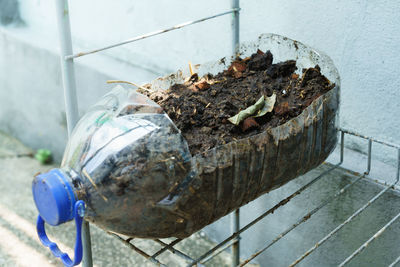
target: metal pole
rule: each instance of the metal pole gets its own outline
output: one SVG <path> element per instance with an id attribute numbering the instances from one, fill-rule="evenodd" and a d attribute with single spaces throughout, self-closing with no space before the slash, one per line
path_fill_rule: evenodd
<path id="1" fill-rule="evenodd" d="M 86 221 L 84 221 L 82 225 L 82 231 L 83 253 L 82 266 L 85 267 L 92 267 L 93 265 L 92 259 L 91 242 L 90 230 L 89 223 Z"/>
<path id="2" fill-rule="evenodd" d="M 151 32 L 128 39 L 120 42 L 103 47 L 70 55 L 66 56 L 67 59 L 77 58 L 109 49 L 113 48 L 130 43 L 145 39 L 154 36 L 169 32 L 175 30 L 183 28 L 188 26 L 206 21 L 215 18 L 239 11 L 239 9 L 231 9 L 231 10 L 220 13 L 210 16 L 206 17 L 196 20 L 185 22 L 168 28 L 155 31 Z"/>
<path id="3" fill-rule="evenodd" d="M 61 67 L 63 82 L 66 117 L 67 121 L 68 136 L 70 136 L 75 125 L 79 118 L 76 90 L 75 76 L 73 59 L 65 59 L 65 56 L 72 54 L 72 44 L 70 27 L 68 1 L 66 0 L 56 0 L 56 12 L 59 34 L 60 45 Z M 91 242 L 89 224 L 85 220 L 82 226 L 83 252 L 83 261 L 82 265 L 85 267 L 92 267 Z"/>
<path id="4" fill-rule="evenodd" d="M 236 57 L 239 51 L 239 13 L 240 11 L 239 0 L 231 0 L 232 9 L 236 9 L 235 10 L 232 15 L 232 52 L 235 57 Z"/>
<path id="5" fill-rule="evenodd" d="M 342 130 L 341 132 L 341 139 L 340 154 L 340 160 L 339 164 L 342 164 L 344 159 L 344 134 L 345 134 Z"/>
<path id="6" fill-rule="evenodd" d="M 235 267 L 239 265 L 240 263 L 240 240 L 239 242 L 240 237 L 238 236 L 237 236 L 232 246 L 232 266 Z M 240 223 L 239 225 L 240 219 L 240 209 L 238 209 L 234 211 L 231 216 L 231 230 L 232 234 L 239 231 L 240 227 Z"/>
<path id="7" fill-rule="evenodd" d="M 238 56 L 239 50 L 239 11 L 240 9 L 239 0 L 231 0 L 231 8 L 237 10 L 232 13 L 232 54 L 235 59 Z M 234 267 L 240 265 L 240 236 L 238 235 L 235 239 L 235 241 L 232 246 L 232 266 Z M 240 209 L 237 209 L 232 213 L 231 218 L 231 229 L 232 235 L 240 230 Z"/>
<path id="8" fill-rule="evenodd" d="M 67 123 L 68 135 L 70 135 L 73 129 L 79 118 L 77 103 L 76 89 L 75 78 L 74 65 L 73 60 L 64 60 L 65 56 L 72 53 L 72 45 L 70 28 L 68 4 L 67 0 L 56 0 L 57 15 L 59 35 L 60 46 L 61 64 L 64 92 L 65 107 L 66 111 Z"/>

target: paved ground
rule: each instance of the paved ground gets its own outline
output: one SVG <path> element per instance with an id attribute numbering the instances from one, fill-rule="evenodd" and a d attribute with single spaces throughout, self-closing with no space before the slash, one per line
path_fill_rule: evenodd
<path id="1" fill-rule="evenodd" d="M 31 190 L 31 182 L 35 173 L 46 171 L 55 166 L 42 166 L 32 156 L 32 151 L 16 140 L 0 132 L 0 266 L 63 266 L 60 262 L 53 257 L 50 252 L 41 245 L 37 237 L 34 224 L 37 216 L 37 212 L 32 199 Z M 154 265 L 113 237 L 92 225 L 91 229 L 94 264 L 98 266 L 154 266 Z M 72 252 L 75 231 L 72 222 L 62 226 L 53 228 L 47 227 L 49 235 L 66 251 Z M 195 234 L 176 247 L 181 248 L 193 256 L 199 256 L 215 244 L 199 234 Z M 186 262 L 168 252 L 159 257 L 160 261 L 170 266 L 184 266 Z M 206 266 L 230 266 L 230 255 L 224 251 Z M 138 240 L 133 243 L 145 251 L 154 251 L 159 247 L 152 241 Z"/>

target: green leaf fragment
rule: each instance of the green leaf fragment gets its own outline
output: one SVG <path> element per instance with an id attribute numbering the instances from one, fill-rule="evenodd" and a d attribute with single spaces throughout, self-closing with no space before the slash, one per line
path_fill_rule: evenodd
<path id="1" fill-rule="evenodd" d="M 42 164 L 47 164 L 52 162 L 52 154 L 50 150 L 46 149 L 38 149 L 35 155 L 35 158 Z"/>
<path id="2" fill-rule="evenodd" d="M 276 100 L 276 95 L 274 92 L 273 95 L 270 97 L 266 97 L 264 101 L 264 105 L 257 113 L 254 117 L 261 117 L 270 112 L 273 110 Z"/>
<path id="3" fill-rule="evenodd" d="M 275 103 L 276 101 L 276 94 L 274 93 L 271 97 L 267 97 L 261 96 L 257 102 L 253 105 L 240 112 L 234 116 L 228 119 L 231 123 L 235 125 L 239 125 L 241 121 L 245 120 L 245 119 L 254 115 L 254 117 L 259 117 L 263 116 L 267 113 L 272 111 Z"/>

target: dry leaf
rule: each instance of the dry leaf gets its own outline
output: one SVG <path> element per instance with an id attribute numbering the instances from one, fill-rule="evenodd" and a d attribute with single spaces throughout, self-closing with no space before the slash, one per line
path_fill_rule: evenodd
<path id="1" fill-rule="evenodd" d="M 288 102 L 284 102 L 278 105 L 274 108 L 275 113 L 279 115 L 282 115 L 288 112 L 289 110 L 289 106 Z"/>
<path id="2" fill-rule="evenodd" d="M 241 78 L 243 76 L 242 72 L 234 72 L 233 75 L 235 78 Z"/>
<path id="3" fill-rule="evenodd" d="M 257 128 L 259 127 L 259 125 L 253 117 L 248 117 L 250 118 L 246 118 L 243 122 L 241 126 L 243 132 L 244 132 L 250 129 Z"/>
<path id="4" fill-rule="evenodd" d="M 234 116 L 229 118 L 228 120 L 235 125 L 239 125 L 240 122 L 249 117 L 261 109 L 264 105 L 264 96 L 261 96 L 257 102 L 253 105 L 249 107 L 244 110 L 240 111 L 239 113 Z"/>
<path id="5" fill-rule="evenodd" d="M 255 117 L 259 117 L 263 116 L 269 112 L 271 112 L 274 108 L 274 107 L 276 100 L 276 95 L 274 92 L 273 95 L 270 97 L 266 97 L 264 101 L 264 105 L 257 113 Z"/>
<path id="6" fill-rule="evenodd" d="M 250 56 L 245 58 L 242 60 L 242 61 L 246 63 L 252 59 Z"/>
<path id="7" fill-rule="evenodd" d="M 235 77 L 235 78 L 239 78 L 242 77 L 242 73 L 246 70 L 246 63 L 243 61 L 234 61 L 228 69 L 228 73 L 229 73 Z"/>
<path id="8" fill-rule="evenodd" d="M 232 66 L 232 69 L 236 72 L 241 72 L 245 71 L 246 67 L 246 63 L 241 61 L 236 61 L 234 62 L 233 62 L 231 66 Z"/>
<path id="9" fill-rule="evenodd" d="M 205 90 L 210 88 L 210 84 L 206 81 L 202 80 L 204 81 L 200 81 L 194 84 L 197 89 L 201 91 L 201 90 Z"/>
<path id="10" fill-rule="evenodd" d="M 294 72 L 291 76 L 292 79 L 296 79 L 296 81 L 299 77 L 299 75 L 295 73 Z"/>

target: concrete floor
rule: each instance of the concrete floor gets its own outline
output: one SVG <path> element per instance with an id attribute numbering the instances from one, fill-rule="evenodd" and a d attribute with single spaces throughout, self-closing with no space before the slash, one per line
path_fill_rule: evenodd
<path id="1" fill-rule="evenodd" d="M 40 243 L 36 235 L 34 224 L 37 214 L 31 195 L 31 181 L 35 173 L 46 171 L 54 166 L 42 166 L 32 156 L 32 151 L 13 138 L 0 133 L 0 266 L 63 266 Z M 360 180 L 345 192 L 316 213 L 305 223 L 296 228 L 266 251 L 256 258 L 260 266 L 287 266 L 322 238 L 380 191 L 382 187 L 367 180 Z M 286 205 L 258 223 L 256 227 L 245 232 L 241 237 L 241 254 L 243 259 L 250 256 L 256 249 L 264 246 L 306 214 L 343 187 L 355 180 L 355 175 L 338 168 L 329 173 Z M 391 219 L 400 212 L 400 198 L 397 192 L 390 190 L 302 262 L 299 266 L 336 266 L 373 235 Z M 114 238 L 94 226 L 91 227 L 93 258 L 95 266 L 155 266 Z M 400 220 L 399 219 L 347 266 L 387 266 L 400 255 Z M 313 170 L 307 174 L 270 193 L 263 196 L 241 209 L 241 225 L 243 226 L 281 200 L 331 167 L 328 163 Z M 176 246 L 194 257 L 201 255 L 215 245 L 201 233 L 197 233 Z M 72 251 L 75 231 L 72 222 L 58 227 L 47 227 L 49 235 L 66 251 Z M 204 229 L 206 234 L 214 240 L 222 240 L 229 235 L 229 215 Z M 185 266 L 185 262 L 171 253 L 165 253 L 157 259 L 169 266 Z M 224 251 L 211 261 L 205 266 L 230 266 L 230 254 Z M 149 253 L 156 251 L 158 247 L 150 240 L 134 240 L 134 244 Z"/>

